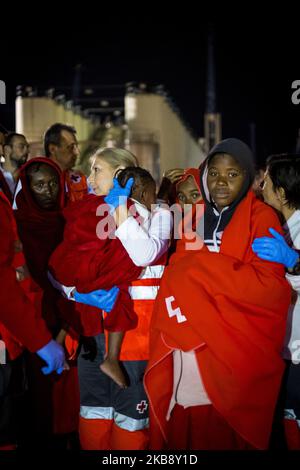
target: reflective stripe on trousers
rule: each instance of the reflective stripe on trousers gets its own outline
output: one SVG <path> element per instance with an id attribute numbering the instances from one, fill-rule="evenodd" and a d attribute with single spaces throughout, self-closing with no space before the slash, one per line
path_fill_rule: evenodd
<path id="1" fill-rule="evenodd" d="M 80 406 L 80 416 L 85 419 L 113 419 L 116 424 L 121 428 L 128 431 L 136 431 L 144 429 L 149 427 L 149 418 L 141 419 L 138 420 L 124 415 L 120 413 L 115 411 L 113 407 L 102 407 L 84 406 Z"/>

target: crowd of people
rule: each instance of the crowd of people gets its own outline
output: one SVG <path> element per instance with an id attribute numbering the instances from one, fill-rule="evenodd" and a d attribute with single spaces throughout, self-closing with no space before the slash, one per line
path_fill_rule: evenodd
<path id="1" fill-rule="evenodd" d="M 44 133 L 44 156 L 30 158 L 30 147 L 24 134 L 0 134 L 0 334 L 4 360 L 0 365 L 0 450 L 22 448 L 105 450 L 201 450 L 300 449 L 300 155 L 285 154 L 273 155 L 266 160 L 265 171 L 256 170 L 254 157 L 249 147 L 238 138 L 225 139 L 213 147 L 198 168 L 171 168 L 165 172 L 159 188 L 149 171 L 139 166 L 138 157 L 123 148 L 100 148 L 91 155 L 91 173 L 86 176 L 75 168 L 80 153 L 75 128 L 56 122 Z"/>

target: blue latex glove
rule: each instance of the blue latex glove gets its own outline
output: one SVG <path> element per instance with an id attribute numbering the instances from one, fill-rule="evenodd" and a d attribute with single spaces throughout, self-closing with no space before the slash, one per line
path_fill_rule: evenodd
<path id="1" fill-rule="evenodd" d="M 285 240 L 283 236 L 278 233 L 275 229 L 269 228 L 270 232 L 275 238 L 267 237 L 256 238 L 253 243 L 252 246 L 253 251 L 262 259 L 279 263 L 283 264 L 287 268 L 293 268 L 296 264 L 300 255 L 293 249 L 289 247 Z"/>
<path id="2" fill-rule="evenodd" d="M 54 371 L 55 371 L 60 375 L 64 369 L 65 355 L 63 347 L 54 340 L 52 340 L 36 352 L 37 355 L 46 362 L 47 366 L 46 366 L 41 369 L 43 374 L 47 375 Z"/>
<path id="3" fill-rule="evenodd" d="M 117 179 L 115 177 L 113 180 L 113 187 L 105 198 L 104 197 L 105 202 L 111 206 L 111 212 L 113 212 L 119 205 L 123 205 L 127 203 L 127 198 L 129 197 L 134 180 L 133 178 L 129 178 L 125 186 L 126 187 L 121 187 Z"/>
<path id="4" fill-rule="evenodd" d="M 75 290 L 74 297 L 75 301 L 81 303 L 96 307 L 108 313 L 112 310 L 116 302 L 119 292 L 119 288 L 115 286 L 109 290 L 105 290 L 101 289 L 88 293 L 80 293 Z"/>

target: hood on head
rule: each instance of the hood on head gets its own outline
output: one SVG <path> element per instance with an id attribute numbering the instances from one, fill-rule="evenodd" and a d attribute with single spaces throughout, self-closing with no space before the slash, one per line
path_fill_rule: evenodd
<path id="1" fill-rule="evenodd" d="M 202 193 L 205 199 L 209 202 L 211 202 L 207 186 L 207 171 L 208 165 L 212 157 L 217 154 L 228 154 L 232 156 L 246 172 L 246 177 L 237 201 L 232 204 L 236 206 L 239 201 L 244 197 L 252 185 L 255 174 L 255 165 L 254 156 L 249 146 L 239 139 L 235 138 L 229 138 L 223 140 L 214 146 L 210 151 L 207 157 L 201 166 L 202 171 L 201 186 Z"/>
<path id="2" fill-rule="evenodd" d="M 191 176 L 195 179 L 194 180 L 200 191 L 200 170 L 196 168 L 188 168 L 184 170 L 184 173 L 181 178 L 177 181 L 176 186 L 176 190 L 178 190 L 178 185 L 185 181 Z"/>
<path id="3" fill-rule="evenodd" d="M 14 209 L 19 208 L 19 200 L 22 196 L 23 201 L 29 209 L 30 206 L 31 209 L 39 212 L 44 210 L 38 207 L 34 199 L 30 190 L 26 174 L 26 170 L 33 164 L 38 163 L 42 163 L 51 167 L 57 172 L 59 179 L 59 184 L 60 188 L 59 197 L 58 201 L 60 210 L 65 206 L 65 201 L 64 176 L 59 166 L 55 162 L 51 160 L 47 157 L 36 157 L 29 160 L 22 166 L 20 170 L 19 181 L 15 192 L 14 203 Z"/>

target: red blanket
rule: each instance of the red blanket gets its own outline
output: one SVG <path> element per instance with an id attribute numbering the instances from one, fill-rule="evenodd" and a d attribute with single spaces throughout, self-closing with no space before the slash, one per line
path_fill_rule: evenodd
<path id="1" fill-rule="evenodd" d="M 30 160 L 21 168 L 20 177 L 22 188 L 16 195 L 16 202 L 17 208 L 15 215 L 17 222 L 19 235 L 22 242 L 27 264 L 30 271 L 31 275 L 41 287 L 48 285 L 47 271 L 48 267 L 48 261 L 52 252 L 61 241 L 63 237 L 64 223 L 62 212 L 65 204 L 64 187 L 64 177 L 58 166 L 50 159 L 42 157 L 38 157 Z M 26 175 L 27 168 L 37 162 L 47 164 L 56 170 L 60 179 L 60 188 L 59 201 L 57 209 L 48 211 L 40 208 L 35 201 L 30 190 Z"/>
<path id="2" fill-rule="evenodd" d="M 284 366 L 280 354 L 284 338 L 287 312 L 290 299 L 290 289 L 285 279 L 282 265 L 261 260 L 252 252 L 251 245 L 254 238 L 268 235 L 269 226 L 281 231 L 278 219 L 273 210 L 255 198 L 251 190 L 237 208 L 230 223 L 224 231 L 220 253 L 210 253 L 205 246 L 197 252 L 177 253 L 172 257 L 163 277 L 152 320 L 150 358 L 145 378 L 145 384 L 152 407 L 154 418 L 151 425 L 152 447 L 156 448 L 162 445 L 161 440 L 166 434 L 166 415 L 172 393 L 173 379 L 172 350 L 179 349 L 184 351 L 195 350 L 205 388 L 213 405 L 238 434 L 254 446 L 261 449 L 267 449 L 274 411 Z"/>
<path id="3" fill-rule="evenodd" d="M 13 263 L 15 255 L 15 249 L 14 244 L 16 236 L 15 222 L 10 204 L 6 197 L 0 191 L 0 293 L 0 320 L 7 329 L 23 344 L 31 351 L 36 351 L 50 341 L 51 337 L 45 323 L 40 316 L 34 306 L 29 300 L 16 278 L 16 272 Z"/>
<path id="4" fill-rule="evenodd" d="M 1 190 L 9 201 L 11 204 L 12 202 L 12 195 L 9 187 L 3 174 L 1 170 L 0 171 L 0 192 Z"/>
<path id="5" fill-rule="evenodd" d="M 90 292 L 97 289 L 109 289 L 115 285 L 120 286 L 120 293 L 114 308 L 105 319 L 105 328 L 111 331 L 123 331 L 137 327 L 137 318 L 133 309 L 133 303 L 128 293 L 130 282 L 139 276 L 141 269 L 133 264 L 127 253 L 118 239 L 112 238 L 114 225 L 112 217 L 108 216 L 108 226 L 106 225 L 107 207 L 103 197 L 88 195 L 82 200 L 65 209 L 66 226 L 63 243 L 57 248 L 50 260 L 51 269 L 55 279 L 67 286 L 75 286 L 79 292 Z M 91 312 L 96 310 L 99 315 L 99 310 L 92 307 L 82 306 L 87 315 Z M 98 237 L 96 231 L 100 234 L 101 224 L 106 230 L 102 237 Z M 99 206 L 104 209 L 100 215 Z M 110 228 L 109 223 L 113 223 Z"/>
<path id="6" fill-rule="evenodd" d="M 63 327 L 71 336 L 77 338 L 77 334 L 81 332 L 81 319 L 79 313 L 75 309 L 75 303 L 65 299 L 50 283 L 47 275 L 49 258 L 53 251 L 63 238 L 64 222 L 62 211 L 65 204 L 64 183 L 64 178 L 60 169 L 54 162 L 47 158 L 39 157 L 28 161 L 22 168 L 20 172 L 20 179 L 23 187 L 16 197 L 17 210 L 15 212 L 19 233 L 28 267 L 31 275 L 38 285 L 36 297 L 40 296 L 42 300 L 40 304 L 40 313 L 44 318 L 54 338 Z M 77 431 L 78 426 L 79 404 L 79 389 L 76 362 L 70 361 L 70 370 L 65 372 L 61 375 L 53 374 L 44 377 L 40 370 L 42 362 L 39 358 L 30 354 L 26 359 L 29 385 L 29 394 L 30 402 L 34 403 L 32 410 L 32 419 L 36 432 L 43 432 L 64 433 Z M 32 196 L 26 175 L 26 168 L 36 162 L 44 163 L 55 169 L 58 175 L 60 183 L 59 203 L 56 210 L 44 210 L 38 206 Z"/>
<path id="7" fill-rule="evenodd" d="M 18 228 L 18 232 L 23 245 L 23 249 L 27 265 L 31 276 L 44 293 L 43 298 L 42 313 L 54 335 L 63 327 L 67 329 L 70 325 L 80 333 L 81 327 L 79 314 L 75 312 L 74 304 L 64 299 L 60 293 L 52 286 L 47 277 L 49 259 L 56 246 L 63 240 L 64 221 L 62 213 L 65 204 L 64 183 L 64 177 L 60 169 L 54 162 L 47 158 L 42 157 L 38 157 L 29 161 L 21 168 L 20 175 L 20 180 L 23 188 L 16 194 L 16 201 L 17 209 L 15 213 Z M 39 207 L 34 200 L 28 184 L 26 173 L 26 169 L 35 162 L 39 162 L 47 164 L 56 170 L 59 176 L 60 188 L 58 206 L 56 210 L 47 211 Z"/>

